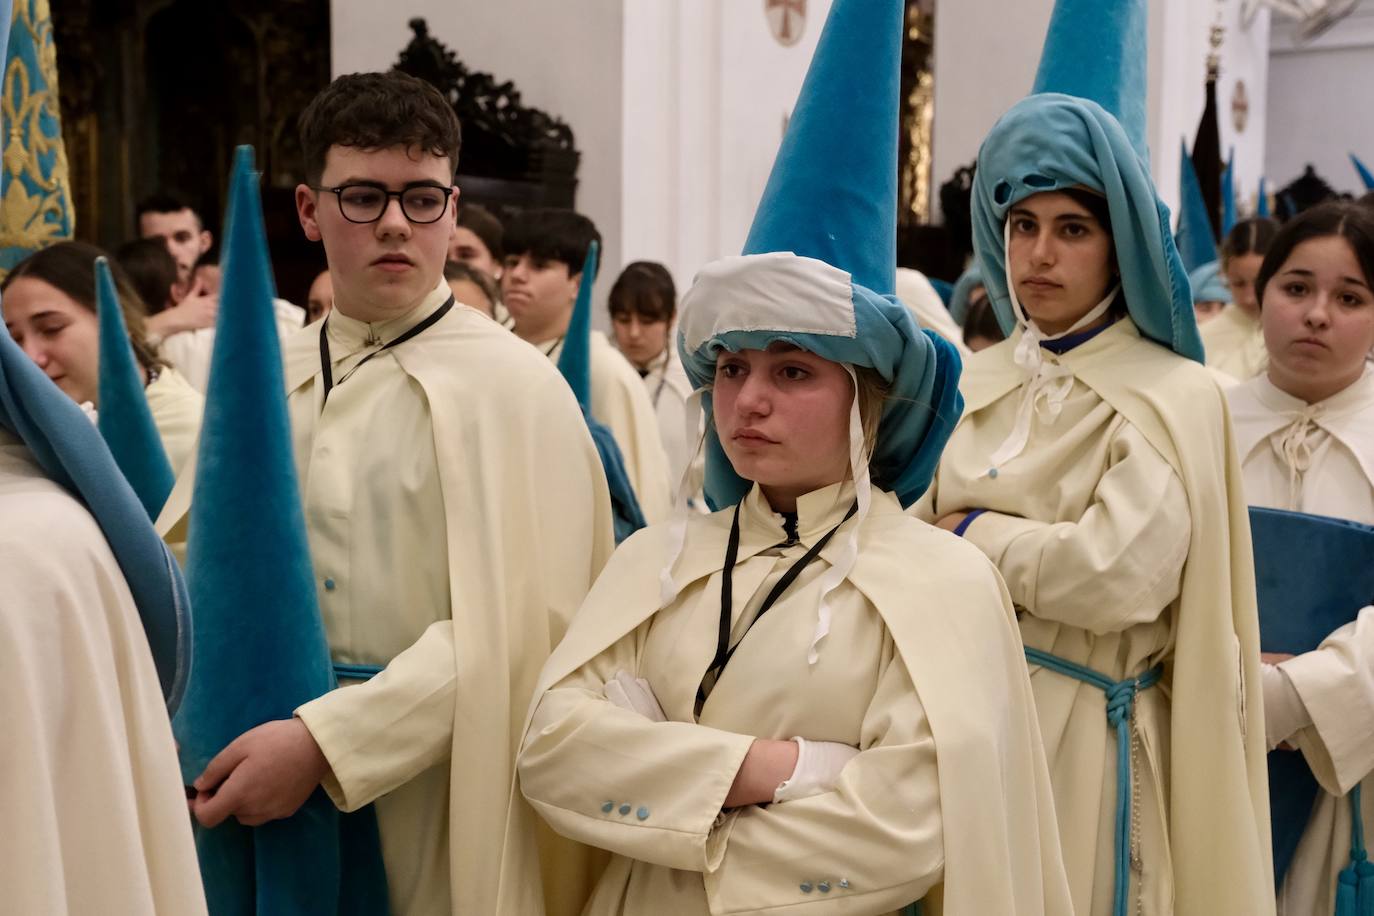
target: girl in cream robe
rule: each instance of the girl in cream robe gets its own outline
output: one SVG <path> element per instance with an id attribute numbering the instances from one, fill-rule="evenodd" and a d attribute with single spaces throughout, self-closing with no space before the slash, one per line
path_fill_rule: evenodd
<path id="1" fill-rule="evenodd" d="M 1255 282 L 1262 260 L 1278 229 L 1276 222 L 1263 216 L 1237 222 L 1222 244 L 1221 266 L 1232 300 L 1200 328 L 1208 366 L 1238 381 L 1246 381 L 1263 372 L 1267 358 L 1261 327 Z"/>
<path id="2" fill-rule="evenodd" d="M 1259 718 L 1258 637 L 1248 526 L 1224 398 L 1202 361 L 1187 282 L 1144 161 L 1116 117 L 1089 100 L 1048 92 L 1031 96 L 1006 113 L 983 144 L 974 191 L 975 247 L 994 307 L 1010 338 L 970 357 L 964 377 L 965 414 L 942 457 L 934 484 L 916 509 L 918 516 L 940 521 L 983 551 L 999 567 L 1017 610 L 1051 776 L 1075 913 L 1085 916 L 1127 912 L 1152 916 L 1271 912 L 1266 774 Z M 1029 317 L 1011 280 L 1012 219 L 1060 190 L 1109 237 L 1108 262 L 1090 266 L 1109 286 L 1066 332 L 1050 335 Z M 1078 236 L 1058 235 L 1068 247 L 1048 271 L 1066 279 Z M 1034 231 L 1060 232 L 1054 203 Z M 1069 60 L 1074 48 L 1046 46 L 1046 60 Z"/>
<path id="3" fill-rule="evenodd" d="M 1271 746 L 1286 741 L 1304 754 L 1322 789 L 1278 896 L 1279 913 L 1291 916 L 1334 913 L 1337 874 L 1351 863 L 1351 818 L 1349 792 L 1360 785 L 1362 817 L 1367 835 L 1374 822 L 1374 627 L 1374 607 L 1366 607 L 1352 623 L 1335 630 L 1316 650 L 1265 668 L 1266 707 L 1293 712 L 1279 717 L 1279 733 L 1268 734 Z M 1228 392 L 1244 474 L 1245 493 L 1251 505 L 1353 520 L 1374 526 L 1374 370 L 1367 363 L 1353 384 L 1313 404 L 1280 388 L 1266 373 Z M 1374 299 L 1366 291 L 1364 336 L 1374 343 Z M 1277 310 L 1274 292 L 1267 290 L 1266 319 Z M 1275 248 L 1292 233 L 1285 227 Z M 1374 246 L 1364 256 L 1374 259 Z"/>

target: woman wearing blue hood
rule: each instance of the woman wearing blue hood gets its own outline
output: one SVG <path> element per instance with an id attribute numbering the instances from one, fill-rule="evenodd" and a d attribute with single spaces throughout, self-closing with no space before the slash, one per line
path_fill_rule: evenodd
<path id="1" fill-rule="evenodd" d="M 976 253 L 994 307 L 1010 339 L 972 357 L 962 385 L 967 406 L 918 513 L 963 536 L 997 563 L 1017 608 L 1051 775 L 1075 913 L 1080 916 L 1260 914 L 1273 912 L 1255 595 L 1246 510 L 1225 401 L 1202 359 L 1188 282 L 1149 174 L 1144 145 L 1145 4 L 1058 0 L 1033 95 L 1013 107 L 993 128 L 980 151 L 973 201 Z"/>
<path id="2" fill-rule="evenodd" d="M 990 564 L 977 550 L 902 513 L 924 490 L 959 410 L 958 357 L 945 341 L 918 328 L 895 294 L 896 105 L 903 3 L 836 0 L 742 256 L 707 264 L 684 299 L 678 341 L 686 370 L 708 415 L 704 489 L 714 515 L 687 514 L 634 534 L 613 557 L 540 677 L 518 766 L 523 793 L 554 831 L 612 854 L 589 874 L 587 902 L 569 879 L 562 911 L 602 914 L 814 913 L 889 914 L 924 898 L 926 914 L 1064 914 L 1070 906 L 1029 687 L 1006 594 Z M 818 211 L 816 199 L 851 201 Z"/>

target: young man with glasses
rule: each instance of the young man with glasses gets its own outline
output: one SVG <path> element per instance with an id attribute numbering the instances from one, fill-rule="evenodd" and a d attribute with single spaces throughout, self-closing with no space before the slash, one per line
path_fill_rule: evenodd
<path id="1" fill-rule="evenodd" d="M 204 824 L 233 816 L 250 825 L 291 814 L 320 783 L 342 810 L 376 803 L 393 916 L 445 913 L 536 914 L 543 912 L 535 818 L 512 781 L 514 758 L 536 675 L 612 548 L 610 508 L 603 472 L 575 400 L 553 364 L 472 309 L 457 308 L 442 275 L 459 193 L 453 185 L 460 143 L 459 123 L 434 87 L 395 73 L 343 76 L 320 93 L 300 118 L 308 180 L 297 188 L 298 215 L 307 237 L 324 243 L 334 294 L 333 312 L 287 341 L 284 360 L 296 460 L 321 610 L 342 688 L 297 709 L 295 717 L 249 730 L 212 761 L 196 787 L 215 796 L 196 811 Z"/>

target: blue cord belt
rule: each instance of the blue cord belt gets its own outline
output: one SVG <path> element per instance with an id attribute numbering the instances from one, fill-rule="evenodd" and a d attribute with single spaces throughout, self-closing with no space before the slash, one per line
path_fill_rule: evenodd
<path id="1" fill-rule="evenodd" d="M 336 679 L 340 680 L 345 679 L 367 681 L 383 670 L 383 666 L 334 662 L 333 668 Z"/>
<path id="2" fill-rule="evenodd" d="M 1352 838 L 1351 863 L 1338 874 L 1335 916 L 1367 916 L 1374 913 L 1374 864 L 1369 863 L 1364 841 L 1361 805 L 1361 788 L 1358 783 L 1348 795 L 1352 817 Z"/>
<path id="3" fill-rule="evenodd" d="M 1114 916 L 1126 916 L 1129 881 L 1129 852 L 1132 817 L 1132 783 L 1130 745 L 1130 721 L 1138 691 L 1157 685 L 1163 675 L 1163 665 L 1158 664 L 1136 677 L 1118 682 L 1092 669 L 1037 649 L 1025 647 L 1027 661 L 1101 689 L 1105 694 L 1107 719 L 1117 735 L 1117 794 L 1115 820 L 1115 864 L 1113 910 Z"/>

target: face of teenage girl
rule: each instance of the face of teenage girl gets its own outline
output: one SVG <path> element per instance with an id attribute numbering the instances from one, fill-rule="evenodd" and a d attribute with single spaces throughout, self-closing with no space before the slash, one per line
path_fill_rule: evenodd
<path id="1" fill-rule="evenodd" d="M 1374 343 L 1374 278 L 1366 277 L 1350 244 L 1339 235 L 1308 239 L 1297 246 L 1266 285 L 1261 319 L 1269 358 L 1268 377 L 1276 387 L 1311 404 L 1336 394 L 1360 378 Z"/>
<path id="2" fill-rule="evenodd" d="M 1225 265 L 1225 274 L 1233 299 L 1234 305 L 1246 314 L 1254 318 L 1259 318 L 1259 305 L 1254 281 L 1258 275 L 1264 259 L 1262 254 L 1251 253 L 1230 258 Z"/>
<path id="3" fill-rule="evenodd" d="M 786 344 L 774 344 L 766 350 L 744 350 L 738 353 L 722 352 L 718 359 L 712 395 L 715 427 L 725 453 L 740 476 L 758 483 L 776 511 L 794 511 L 797 497 L 843 480 L 849 468 L 849 424 L 855 386 L 844 366 Z"/>
<path id="4" fill-rule="evenodd" d="M 1049 335 L 1063 333 L 1101 302 L 1114 284 L 1112 237 L 1087 209 L 1062 192 L 1043 192 L 1031 196 L 1013 206 L 1008 215 L 1009 232 L 1008 263 L 1018 299 L 1026 313 L 1041 331 Z"/>
<path id="5" fill-rule="evenodd" d="M 99 325 L 96 314 L 55 287 L 35 277 L 21 276 L 9 284 L 3 296 L 3 317 L 10 334 L 29 357 L 61 390 L 78 403 L 96 402 L 98 394 Z"/>

